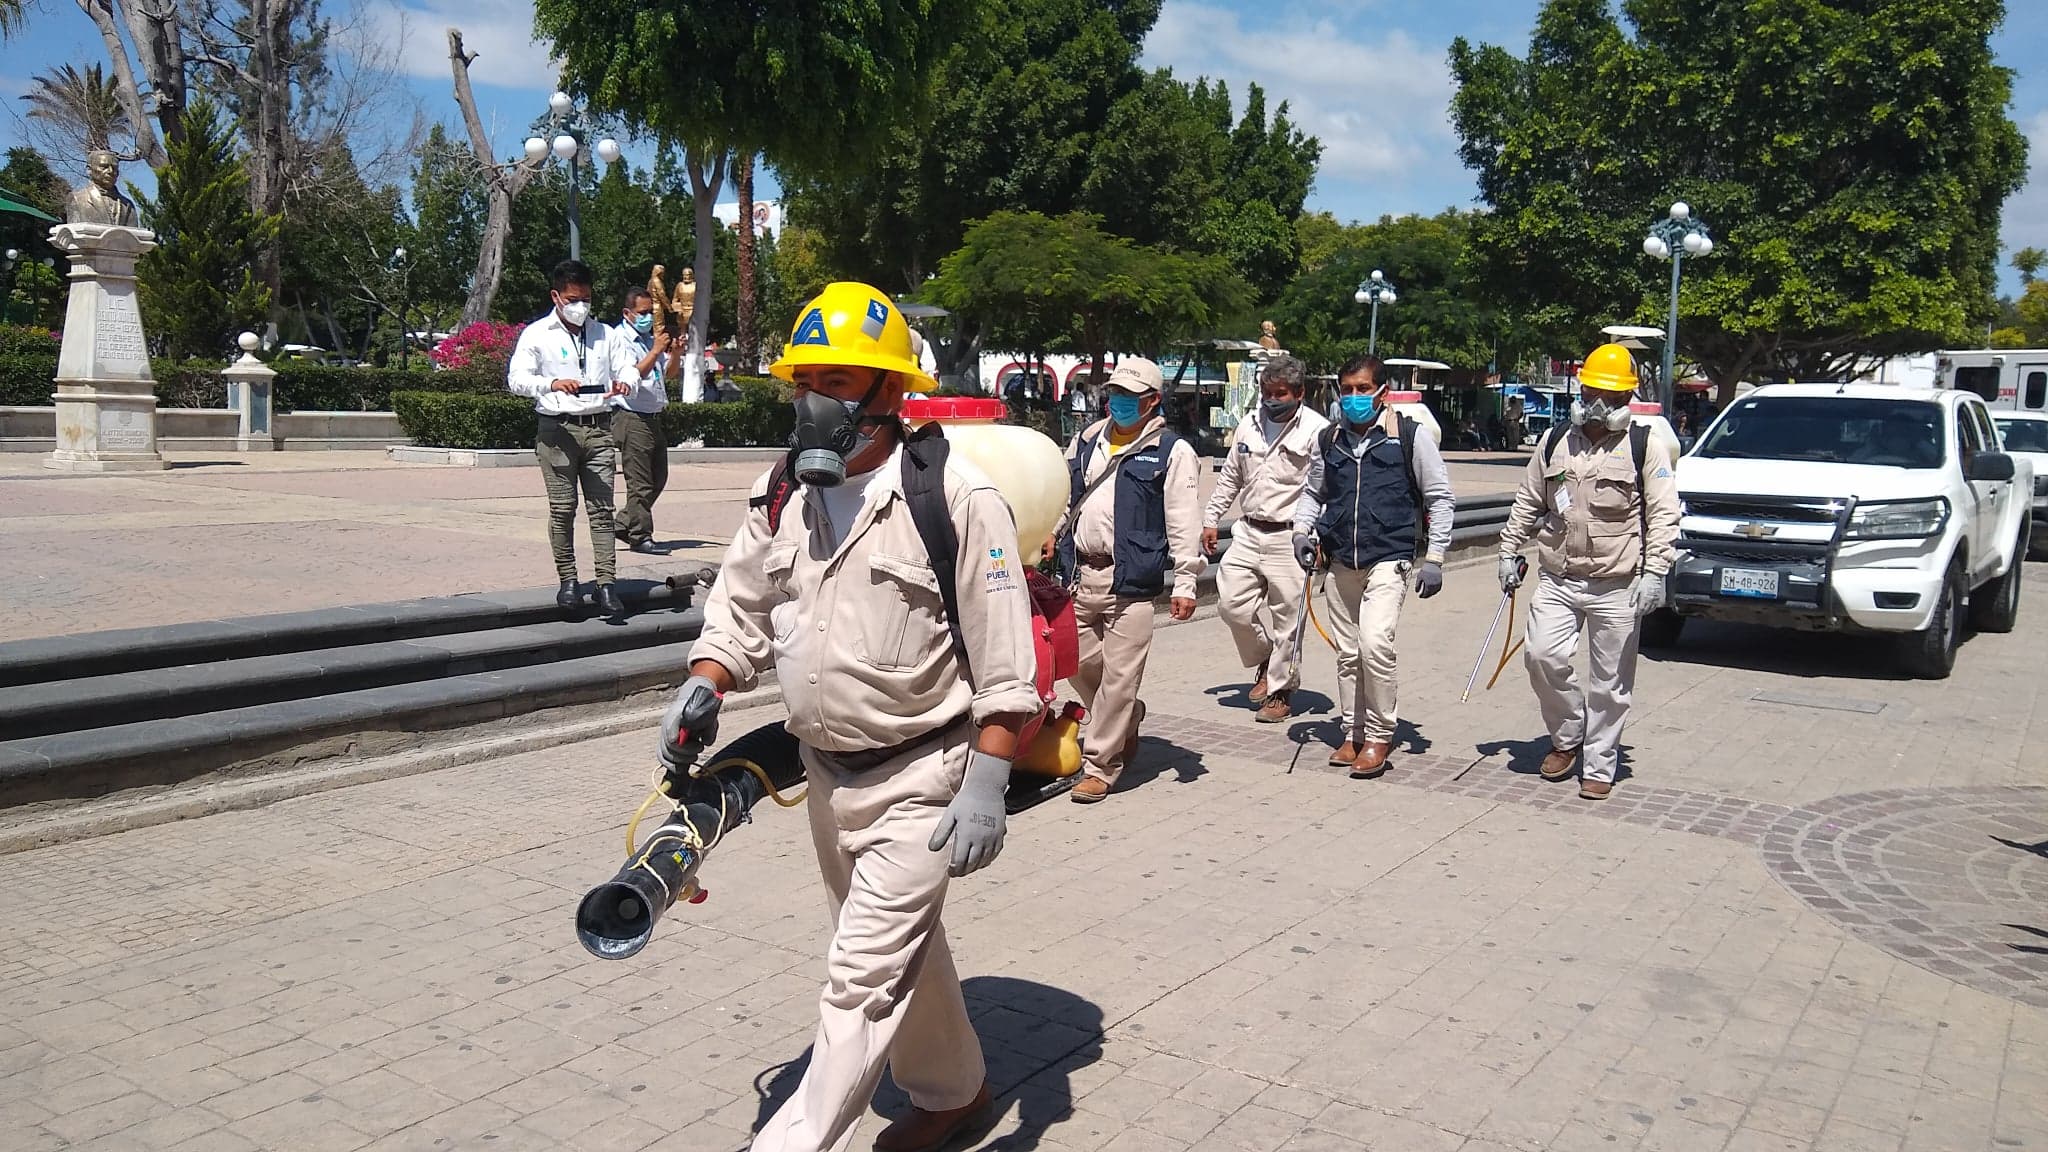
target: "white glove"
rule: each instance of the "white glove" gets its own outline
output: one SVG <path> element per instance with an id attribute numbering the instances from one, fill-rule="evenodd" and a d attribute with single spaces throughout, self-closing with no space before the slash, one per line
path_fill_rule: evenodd
<path id="1" fill-rule="evenodd" d="M 1507 555 L 1500 558 L 1498 565 L 1498 577 L 1501 588 L 1505 592 L 1514 590 L 1522 584 L 1524 575 L 1519 556 Z"/>
<path id="2" fill-rule="evenodd" d="M 953 845 L 948 874 L 956 877 L 971 873 L 994 861 L 1001 851 L 1006 831 L 1005 796 L 1012 762 L 975 749 L 971 754 L 960 789 L 942 816 L 927 846 L 933 853 L 942 850 L 950 839 Z"/>
<path id="3" fill-rule="evenodd" d="M 1644 572 L 1635 578 L 1630 587 L 1632 605 L 1638 617 L 1643 617 L 1665 606 L 1666 588 L 1666 577 L 1662 574 Z"/>

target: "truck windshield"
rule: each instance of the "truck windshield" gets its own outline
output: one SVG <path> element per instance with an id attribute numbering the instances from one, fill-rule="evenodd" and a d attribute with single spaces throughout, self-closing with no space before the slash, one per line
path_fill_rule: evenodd
<path id="1" fill-rule="evenodd" d="M 1745 458 L 1889 466 L 1917 469 L 1939 468 L 1943 454 L 1939 405 L 1932 402 L 1826 396 L 1751 397 L 1735 404 L 1715 426 L 1695 454 L 1709 458 Z"/>
<path id="2" fill-rule="evenodd" d="M 2048 420 L 2016 420 L 1997 420 L 1996 424 L 2005 450 L 2010 451 L 2048 453 Z"/>

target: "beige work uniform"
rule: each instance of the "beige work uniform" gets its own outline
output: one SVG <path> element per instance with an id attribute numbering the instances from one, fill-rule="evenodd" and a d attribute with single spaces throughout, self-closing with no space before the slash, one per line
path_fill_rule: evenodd
<path id="1" fill-rule="evenodd" d="M 948 466 L 945 492 L 959 542 L 956 577 L 962 634 L 973 668 L 962 667 L 946 624 L 939 585 L 902 493 L 900 450 L 875 475 L 857 515 L 836 547 L 821 500 L 810 489 L 790 501 L 774 533 L 761 506 L 752 508 L 728 551 L 691 658 L 716 660 L 744 690 L 775 666 L 810 782 L 809 820 L 834 922 L 818 1028 L 804 1080 L 756 1137 L 754 1152 L 838 1152 L 846 1148 L 886 1065 L 919 1108 L 944 1111 L 970 1103 L 986 1076 L 940 921 L 950 855 L 927 847 L 936 823 L 958 790 L 972 746 L 973 725 L 1037 710 L 1030 614 L 1011 510 L 987 478 L 957 457 Z M 879 765 L 849 771 L 840 755 L 897 748 Z M 757 500 L 767 491 L 766 474 L 752 489 Z"/>
<path id="2" fill-rule="evenodd" d="M 1530 602 L 1524 663 L 1555 748 L 1583 748 L 1582 779 L 1612 782 L 1618 763 L 1618 748 L 1632 694 L 1640 624 L 1630 589 L 1638 573 L 1668 574 L 1674 560 L 1679 516 L 1672 457 L 1655 436 L 1649 438 L 1639 477 L 1626 431 L 1592 439 L 1573 427 L 1547 460 L 1539 443 L 1519 490 L 1499 547 L 1502 558 L 1515 556 L 1534 534 L 1539 577 Z M 1589 681 L 1582 692 L 1572 662 L 1582 631 L 1588 644 Z"/>
<path id="3" fill-rule="evenodd" d="M 1317 438 L 1329 422 L 1303 405 L 1275 439 L 1269 441 L 1261 417 L 1252 413 L 1238 425 L 1204 514 L 1203 528 L 1217 528 L 1234 502 L 1242 506 L 1217 573 L 1218 609 L 1231 633 L 1243 666 L 1260 671 L 1270 691 L 1292 691 L 1298 670 L 1297 635 L 1305 610 L 1306 579 L 1292 548 L 1292 520 L 1318 446 Z"/>
<path id="4" fill-rule="evenodd" d="M 1111 455 L 1107 420 L 1098 421 L 1070 442 L 1067 455 L 1073 461 L 1087 440 L 1102 437 L 1092 455 L 1084 484 L 1091 486 L 1078 508 L 1070 508 L 1077 564 L 1074 594 L 1080 667 L 1070 681 L 1088 712 L 1083 734 L 1085 772 L 1113 786 L 1126 765 L 1125 750 L 1137 734 L 1138 699 L 1154 628 L 1154 601 L 1116 594 L 1114 564 L 1101 561 L 1114 555 L 1117 532 L 1115 503 L 1117 480 L 1104 477 L 1111 468 L 1157 444 L 1166 428 L 1156 414 L 1130 444 Z M 1165 460 L 1164 505 L 1168 573 L 1172 598 L 1195 599 L 1197 579 L 1205 565 L 1200 544 L 1199 461 L 1191 445 L 1181 438 Z"/>

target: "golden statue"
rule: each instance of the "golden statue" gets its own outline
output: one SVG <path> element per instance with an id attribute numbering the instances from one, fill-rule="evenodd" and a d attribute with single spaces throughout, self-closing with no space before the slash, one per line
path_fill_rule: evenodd
<path id="1" fill-rule="evenodd" d="M 656 329 L 668 329 L 677 337 L 686 336 L 694 311 L 695 284 L 694 271 L 686 267 L 682 273 L 682 280 L 671 294 L 664 282 L 665 265 L 658 264 L 653 266 L 646 288 L 652 298 Z"/>
<path id="2" fill-rule="evenodd" d="M 1261 336 L 1258 342 L 1263 348 L 1270 350 L 1276 350 L 1281 347 L 1276 335 L 1276 327 L 1273 321 L 1267 320 L 1261 322 Z"/>
<path id="3" fill-rule="evenodd" d="M 95 149 L 88 153 L 88 182 L 72 192 L 66 203 L 66 222 L 111 225 L 138 229 L 139 221 L 135 204 L 119 192 L 117 185 L 119 157 L 109 149 Z"/>
<path id="4" fill-rule="evenodd" d="M 697 290 L 693 269 L 685 268 L 682 273 L 682 279 L 675 289 L 672 298 L 672 308 L 680 317 L 680 324 L 685 331 L 689 330 L 695 307 L 695 297 Z"/>

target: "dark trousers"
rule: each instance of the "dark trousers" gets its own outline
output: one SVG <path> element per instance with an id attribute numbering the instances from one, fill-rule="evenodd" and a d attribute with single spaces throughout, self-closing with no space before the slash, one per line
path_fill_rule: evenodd
<path id="1" fill-rule="evenodd" d="M 549 505 L 549 539 L 559 580 L 573 580 L 577 576 L 574 541 L 577 492 L 581 488 L 592 546 L 596 581 L 601 585 L 614 582 L 616 570 L 612 484 L 617 455 L 610 431 L 603 423 L 579 423 L 543 415 L 539 417 L 535 449 L 545 483 Z"/>
<path id="2" fill-rule="evenodd" d="M 660 413 L 646 414 L 621 409 L 614 412 L 611 429 L 625 479 L 625 498 L 616 518 L 618 534 L 630 545 L 652 540 L 654 532 L 653 506 L 665 488 L 669 466 L 666 438 Z"/>

